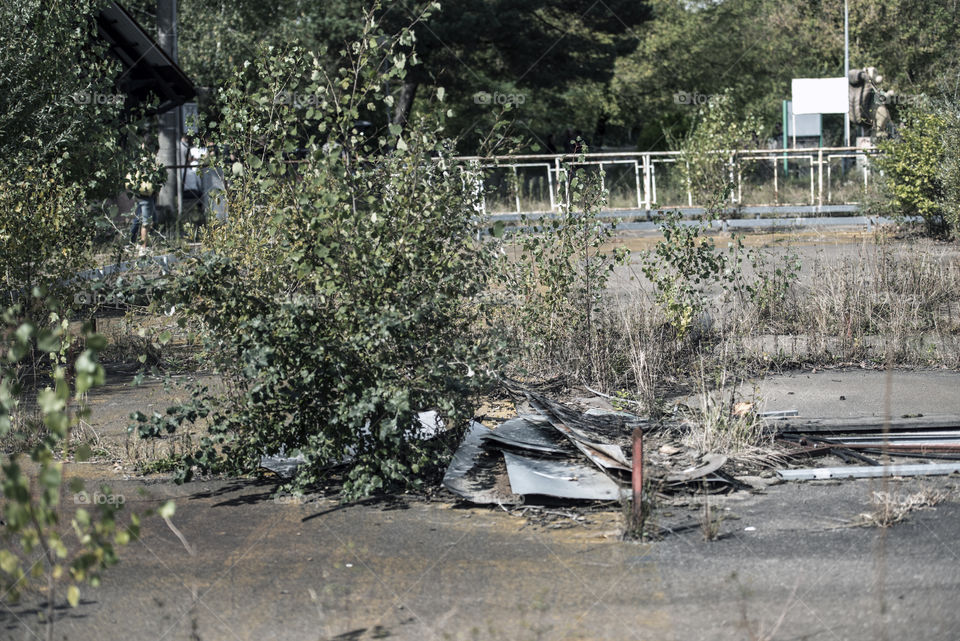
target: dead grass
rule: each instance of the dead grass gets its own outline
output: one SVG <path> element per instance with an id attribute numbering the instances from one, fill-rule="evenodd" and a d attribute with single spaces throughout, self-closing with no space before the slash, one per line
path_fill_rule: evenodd
<path id="1" fill-rule="evenodd" d="M 905 520 L 910 513 L 924 509 L 930 509 L 948 499 L 951 495 L 949 491 L 927 487 L 923 487 L 918 491 L 909 494 L 900 492 L 874 491 L 871 496 L 871 511 L 859 514 L 854 524 L 861 526 L 886 528 Z"/>
<path id="2" fill-rule="evenodd" d="M 678 339 L 654 299 L 650 284 L 631 267 L 618 275 L 593 315 L 592 340 L 588 341 L 582 328 L 567 328 L 550 347 L 533 345 L 521 362 L 533 377 L 565 377 L 571 384 L 586 383 L 608 394 L 641 402 L 642 411 L 656 416 L 664 407 L 664 396 L 697 379 L 700 371 L 727 371 L 734 377 L 756 376 L 782 368 L 833 366 L 838 364 L 914 366 L 960 368 L 960 252 L 956 246 L 923 239 L 891 240 L 883 233 L 863 236 L 851 255 L 805 260 L 797 283 L 782 278 L 783 260 L 771 253 L 755 273 L 771 283 L 764 301 L 715 292 L 704 302 L 707 312 L 688 335 Z M 755 426 L 743 421 L 731 421 L 723 401 L 704 399 L 694 411 L 707 426 L 705 448 L 720 436 L 739 442 L 756 440 Z"/>
<path id="3" fill-rule="evenodd" d="M 722 511 L 714 509 L 710 501 L 709 494 L 704 487 L 703 503 L 699 521 L 700 530 L 705 541 L 714 541 L 720 538 L 721 528 L 724 516 Z"/>
<path id="4" fill-rule="evenodd" d="M 742 390 L 743 381 L 730 373 L 726 368 L 720 370 L 713 381 L 709 380 L 705 363 L 701 361 L 698 379 L 697 405 L 686 408 L 684 420 L 686 432 L 683 438 L 684 445 L 704 453 L 716 453 L 725 455 L 732 460 L 752 467 L 769 465 L 780 462 L 779 449 L 774 442 L 773 434 L 758 415 L 762 407 L 762 400 L 755 395 L 745 397 Z"/>

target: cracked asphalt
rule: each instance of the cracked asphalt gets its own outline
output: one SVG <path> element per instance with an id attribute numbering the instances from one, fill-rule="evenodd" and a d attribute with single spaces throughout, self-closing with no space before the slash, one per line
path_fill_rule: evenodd
<path id="1" fill-rule="evenodd" d="M 507 510 L 401 495 L 345 506 L 325 497 L 277 497 L 269 481 L 213 480 L 178 486 L 158 478 L 119 478 L 110 466 L 72 465 L 66 475 L 83 475 L 89 487 L 102 480 L 125 497 L 127 509 L 141 512 L 173 497 L 178 505 L 172 521 L 189 545 L 189 550 L 158 516 L 145 520 L 142 539 L 121 550 L 121 564 L 107 570 L 100 588 L 83 588 L 78 609 L 59 608 L 52 638 L 79 641 L 402 639 L 618 639 L 804 639 L 821 640 L 876 639 L 953 640 L 960 638 L 960 564 L 956 534 L 960 529 L 960 477 L 783 483 L 762 491 L 710 498 L 712 519 L 719 521 L 719 540 L 703 539 L 704 496 L 661 502 L 653 517 L 661 535 L 642 543 L 620 541 L 621 513 L 618 504 L 574 511 L 563 506 Z M 869 415 L 885 407 L 888 389 L 892 413 L 960 414 L 960 375 L 952 372 L 895 372 L 889 380 L 883 371 L 829 370 L 821 372 L 795 372 L 757 382 L 769 409 L 801 408 L 805 416 Z M 904 522 L 885 529 L 858 525 L 877 490 L 905 496 L 925 490 L 943 492 L 942 503 L 909 514 Z M 25 640 L 46 638 L 47 629 L 37 614 L 44 601 L 36 597 L 0 609 L 0 639 Z M 76 506 L 64 496 L 65 520 Z"/>

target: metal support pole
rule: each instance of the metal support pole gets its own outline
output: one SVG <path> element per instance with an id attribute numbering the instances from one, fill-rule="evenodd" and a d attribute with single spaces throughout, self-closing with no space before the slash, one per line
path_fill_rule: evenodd
<path id="1" fill-rule="evenodd" d="M 735 182 L 734 172 L 735 170 L 735 154 L 731 152 L 729 163 L 729 183 L 732 184 Z M 731 204 L 735 205 L 737 201 L 733 191 L 731 189 L 730 198 Z"/>
<path id="2" fill-rule="evenodd" d="M 636 160 L 633 161 L 635 173 L 635 185 L 636 189 L 637 205 L 638 209 L 642 207 L 642 195 L 639 165 Z"/>
<path id="3" fill-rule="evenodd" d="M 520 192 L 520 186 L 518 174 L 517 169 L 515 165 L 512 165 L 512 170 L 514 178 L 515 200 L 516 209 L 516 213 L 521 213 Z"/>
<path id="4" fill-rule="evenodd" d="M 557 191 L 557 197 L 559 197 L 559 190 L 561 183 L 561 165 L 560 161 L 561 157 L 559 155 L 554 158 L 554 163 L 556 175 Z M 559 201 L 557 201 L 556 206 L 559 211 L 560 206 L 561 206 Z"/>
<path id="5" fill-rule="evenodd" d="M 644 200 L 645 208 L 649 211 L 652 207 L 650 176 L 650 158 L 649 154 L 644 154 L 643 157 L 644 193 Z"/>
<path id="6" fill-rule="evenodd" d="M 550 204 L 550 208 L 552 212 L 556 207 L 553 177 L 550 166 L 548 163 L 546 166 L 546 170 L 548 181 L 548 189 Z"/>
<path id="7" fill-rule="evenodd" d="M 656 178 L 655 163 L 651 160 L 651 185 L 652 201 L 654 204 L 658 204 L 658 200 L 656 182 Z"/>
<path id="8" fill-rule="evenodd" d="M 171 109 L 159 115 L 159 160 L 167 169 L 167 181 L 158 195 L 158 206 L 165 207 L 167 212 L 174 212 L 176 216 L 176 228 L 179 232 L 180 213 L 178 208 L 179 194 L 179 170 L 174 167 L 177 163 L 180 134 L 180 116 L 179 109 Z M 158 46 L 176 62 L 178 62 L 177 27 L 177 0 L 157 0 L 157 16 Z"/>
<path id="9" fill-rule="evenodd" d="M 643 458 L 642 429 L 638 427 L 633 431 L 632 438 L 632 508 L 633 522 L 634 526 L 642 526 L 643 510 L 642 502 L 643 496 Z"/>
<path id="10" fill-rule="evenodd" d="M 849 18 L 848 1 L 844 0 L 844 77 L 849 79 Z M 844 118 L 844 145 L 850 147 L 850 116 L 848 112 Z"/>
<path id="11" fill-rule="evenodd" d="M 774 186 L 774 204 L 779 206 L 779 200 L 778 177 L 778 163 L 776 158 L 773 158 Z"/>
<path id="12" fill-rule="evenodd" d="M 823 152 L 822 148 L 818 150 L 817 160 L 818 170 L 818 190 L 817 203 L 818 207 L 822 207 L 823 203 Z"/>
<path id="13" fill-rule="evenodd" d="M 742 194 L 742 162 L 738 160 L 736 165 L 737 167 L 737 203 L 743 203 Z"/>
<path id="14" fill-rule="evenodd" d="M 831 167 L 828 157 L 827 168 L 827 202 L 828 204 L 832 202 L 832 174 Z M 841 159 L 841 163 L 844 161 Z"/>

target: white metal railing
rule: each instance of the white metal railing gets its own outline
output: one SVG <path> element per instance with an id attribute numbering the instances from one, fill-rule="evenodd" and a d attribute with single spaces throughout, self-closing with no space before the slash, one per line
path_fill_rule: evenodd
<path id="1" fill-rule="evenodd" d="M 633 179 L 629 189 L 635 195 L 635 206 L 619 207 L 608 206 L 606 210 L 649 215 L 656 208 L 698 209 L 706 204 L 695 202 L 694 190 L 687 181 L 683 203 L 660 202 L 658 195 L 658 173 L 663 176 L 669 166 L 683 161 L 683 152 L 668 151 L 664 152 L 613 152 L 582 154 L 535 154 L 485 157 L 474 156 L 458 157 L 456 161 L 470 164 L 478 192 L 484 194 L 482 211 L 484 215 L 546 213 L 558 210 L 560 204 L 555 196 L 560 185 L 565 183 L 566 167 L 595 166 L 600 169 L 602 188 L 607 188 L 604 168 L 618 165 L 632 168 Z M 834 204 L 834 164 L 839 160 L 844 174 L 860 172 L 863 188 L 868 188 L 871 180 L 869 157 L 880 152 L 874 147 L 820 147 L 816 148 L 759 149 L 714 152 L 727 156 L 726 165 L 734 189 L 730 192 L 730 208 L 778 211 L 799 210 L 856 211 L 860 201 L 847 197 Z M 768 163 L 772 169 L 772 201 L 754 202 L 744 196 L 744 168 L 752 163 Z M 521 195 L 521 171 L 545 177 L 549 199 L 549 209 L 525 207 Z M 487 202 L 487 180 L 496 171 L 509 171 L 513 179 L 509 208 Z M 807 166 L 806 177 L 810 193 L 805 202 L 788 202 L 785 189 L 792 173 L 799 177 L 798 164 Z M 796 168 L 785 172 L 792 165 Z"/>

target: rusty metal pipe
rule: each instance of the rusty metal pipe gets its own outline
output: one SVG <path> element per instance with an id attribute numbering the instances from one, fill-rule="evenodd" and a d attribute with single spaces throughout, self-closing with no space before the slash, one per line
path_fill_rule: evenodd
<path id="1" fill-rule="evenodd" d="M 642 517 L 643 466 L 643 445 L 642 441 L 643 435 L 642 428 L 638 427 L 634 429 L 632 436 L 632 480 L 633 500 L 632 507 L 634 523 L 641 523 Z"/>

